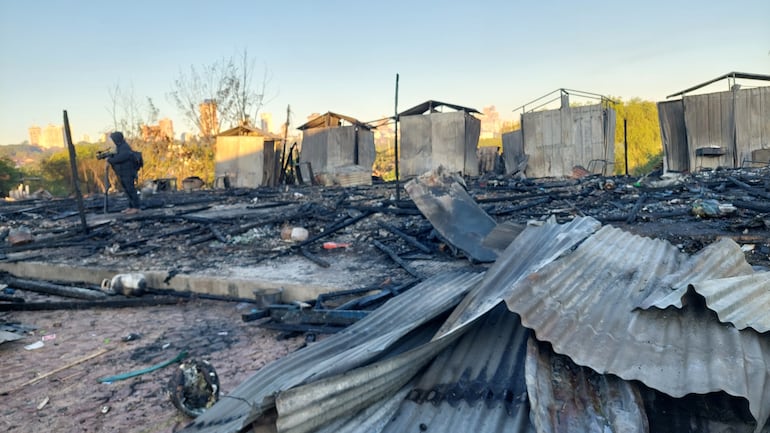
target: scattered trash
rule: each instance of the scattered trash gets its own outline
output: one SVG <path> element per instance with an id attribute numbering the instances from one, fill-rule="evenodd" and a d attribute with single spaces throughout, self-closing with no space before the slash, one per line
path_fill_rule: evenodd
<path id="1" fill-rule="evenodd" d="M 187 357 L 187 351 L 182 351 L 174 358 L 154 365 L 146 368 L 113 376 L 99 378 L 98 382 L 107 384 L 122 380 L 123 380 L 138 376 L 158 370 L 174 363 L 178 362 Z"/>
<path id="2" fill-rule="evenodd" d="M 134 341 L 139 339 L 141 338 L 141 334 L 135 333 L 130 333 L 126 335 L 120 339 L 124 342 Z"/>
<path id="3" fill-rule="evenodd" d="M 56 334 L 48 334 L 42 336 L 41 340 L 45 342 L 46 341 L 51 341 L 56 339 Z"/>
<path id="4" fill-rule="evenodd" d="M 737 211 L 737 208 L 731 204 L 723 204 L 718 202 L 717 200 L 709 199 L 704 200 L 698 199 L 693 202 L 692 207 L 692 213 L 696 216 L 703 218 L 716 218 L 731 214 Z"/>
<path id="5" fill-rule="evenodd" d="M 45 397 L 37 406 L 37 410 L 41 410 L 42 409 L 47 405 L 49 401 L 49 397 Z"/>
<path id="6" fill-rule="evenodd" d="M 351 246 L 351 244 L 349 243 L 326 242 L 325 242 L 323 244 L 323 248 L 328 250 L 342 248 L 347 248 Z"/>
<path id="7" fill-rule="evenodd" d="M 304 241 L 309 237 L 309 233 L 306 228 L 300 227 L 295 227 L 285 226 L 281 231 L 281 238 L 285 241 L 292 241 L 299 242 Z"/>
<path id="8" fill-rule="evenodd" d="M 27 350 L 35 350 L 44 347 L 45 343 L 44 345 L 43 341 L 36 341 L 36 342 L 25 346 L 23 347 Z"/>
<path id="9" fill-rule="evenodd" d="M 147 288 L 146 277 L 140 273 L 127 273 L 125 274 L 117 274 L 111 279 L 104 279 L 102 282 L 101 287 L 104 292 L 110 294 L 121 294 L 125 296 L 141 296 Z"/>
<path id="10" fill-rule="evenodd" d="M 21 245 L 28 244 L 34 241 L 34 237 L 31 231 L 28 227 L 24 227 L 15 228 L 11 228 L 7 236 L 7 241 L 10 245 L 15 246 Z"/>
<path id="11" fill-rule="evenodd" d="M 103 405 L 100 410 L 100 411 L 102 414 L 106 414 L 110 411 L 111 407 L 107 405 Z"/>
<path id="12" fill-rule="evenodd" d="M 218 401 L 220 389 L 219 380 L 213 366 L 205 360 L 191 360 L 180 365 L 170 380 L 168 386 L 170 397 L 175 407 L 187 415 L 194 418 L 200 415 Z"/>
<path id="13" fill-rule="evenodd" d="M 750 252 L 754 250 L 755 249 L 755 245 L 753 244 L 745 244 L 741 246 L 741 250 L 744 252 Z"/>
<path id="14" fill-rule="evenodd" d="M 266 288 L 264 289 L 258 289 L 253 292 L 256 300 L 256 304 L 259 309 L 265 309 L 271 305 L 281 303 L 283 288 Z"/>

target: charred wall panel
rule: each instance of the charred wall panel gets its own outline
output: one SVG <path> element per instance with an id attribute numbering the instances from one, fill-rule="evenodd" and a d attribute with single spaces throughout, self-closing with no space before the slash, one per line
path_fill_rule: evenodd
<path id="1" fill-rule="evenodd" d="M 522 130 L 518 130 L 502 134 L 503 154 L 502 154 L 505 166 L 505 171 L 508 175 L 512 174 L 516 171 L 518 166 L 526 157 L 524 152 Z"/>
<path id="2" fill-rule="evenodd" d="M 327 152 L 328 134 L 328 129 L 310 129 L 303 132 L 302 147 L 300 153 L 300 161 L 304 163 L 310 163 L 312 169 L 314 173 L 318 173 L 323 172 L 326 166 L 328 158 Z"/>
<path id="3" fill-rule="evenodd" d="M 684 120 L 684 107 L 682 99 L 674 101 L 659 102 L 657 105 L 661 137 L 664 150 L 664 154 L 666 166 L 666 171 L 686 171 L 690 170 L 687 136 Z"/>

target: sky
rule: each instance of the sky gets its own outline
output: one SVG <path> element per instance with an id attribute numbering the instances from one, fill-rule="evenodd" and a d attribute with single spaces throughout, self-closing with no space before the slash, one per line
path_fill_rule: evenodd
<path id="1" fill-rule="evenodd" d="M 519 119 L 513 109 L 561 87 L 628 99 L 664 100 L 666 96 L 732 71 L 770 74 L 770 0 L 706 1 L 527 1 L 358 1 L 135 0 L 131 1 L 51 0 L 22 1 L 0 0 L 0 144 L 18 144 L 28 139 L 28 127 L 62 123 L 62 110 L 67 110 L 73 138 L 94 137 L 112 130 L 110 89 L 131 89 L 139 101 L 151 98 L 163 117 L 172 118 L 176 134 L 194 130 L 167 96 L 181 72 L 248 52 L 261 74 L 265 68 L 271 78 L 267 85 L 268 101 L 262 111 L 273 113 L 274 124 L 284 123 L 287 106 L 291 106 L 293 127 L 303 124 L 311 113 L 338 112 L 367 122 L 395 113 L 395 77 L 399 74 L 398 112 L 430 99 L 476 108 L 494 105 L 504 120 Z"/>

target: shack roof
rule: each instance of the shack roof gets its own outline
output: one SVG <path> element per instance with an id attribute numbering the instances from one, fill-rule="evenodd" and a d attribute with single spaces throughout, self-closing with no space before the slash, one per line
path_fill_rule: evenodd
<path id="1" fill-rule="evenodd" d="M 233 128 L 220 132 L 217 136 L 252 136 L 263 137 L 273 139 L 279 141 L 283 139 L 279 135 L 268 132 L 256 127 L 250 126 L 240 125 Z"/>
<path id="2" fill-rule="evenodd" d="M 468 107 L 432 100 L 429 100 L 425 102 L 399 113 L 399 116 L 407 116 L 424 114 L 427 112 L 435 112 L 437 107 L 445 106 L 458 111 L 463 111 L 469 113 L 475 113 L 482 114 L 478 110 Z"/>
<path id="3" fill-rule="evenodd" d="M 671 97 L 681 96 L 721 80 L 729 78 L 736 79 L 745 79 L 765 81 L 770 81 L 770 75 L 739 72 L 731 72 L 705 82 L 681 91 L 670 95 L 665 98 L 673 98 Z"/>
<path id="4" fill-rule="evenodd" d="M 342 126 L 342 122 L 343 120 L 353 125 L 357 125 L 371 130 L 371 126 L 359 120 L 352 117 L 336 113 L 330 111 L 315 117 L 296 129 L 303 130 L 321 128 L 337 127 Z"/>

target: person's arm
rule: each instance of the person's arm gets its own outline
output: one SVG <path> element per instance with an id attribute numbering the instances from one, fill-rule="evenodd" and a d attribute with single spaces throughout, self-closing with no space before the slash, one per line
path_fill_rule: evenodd
<path id="1" fill-rule="evenodd" d="M 116 154 L 108 159 L 109 164 L 119 164 L 130 160 L 133 156 L 132 151 L 128 147 L 121 146 L 118 150 Z"/>

